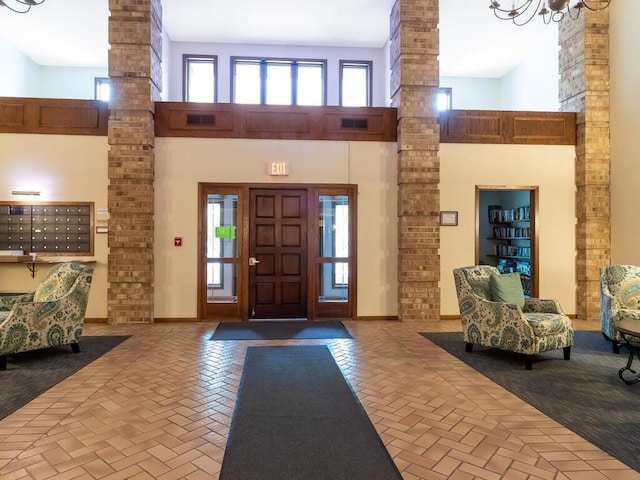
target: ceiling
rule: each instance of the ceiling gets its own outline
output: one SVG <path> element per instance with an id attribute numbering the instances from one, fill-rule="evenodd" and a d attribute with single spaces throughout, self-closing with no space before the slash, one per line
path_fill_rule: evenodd
<path id="1" fill-rule="evenodd" d="M 164 28 L 172 41 L 369 47 L 382 48 L 389 35 L 389 16 L 394 0 L 273 0 L 269 2 L 262 0 L 162 0 Z M 524 27 L 517 27 L 494 18 L 488 6 L 490 0 L 440 0 L 440 74 L 446 76 L 500 78 L 540 43 L 541 35 L 554 35 L 555 24 L 547 26 L 537 19 Z M 106 67 L 108 43 L 108 0 L 47 0 L 23 16 L 0 8 L 0 36 L 15 46 L 39 65 Z"/>

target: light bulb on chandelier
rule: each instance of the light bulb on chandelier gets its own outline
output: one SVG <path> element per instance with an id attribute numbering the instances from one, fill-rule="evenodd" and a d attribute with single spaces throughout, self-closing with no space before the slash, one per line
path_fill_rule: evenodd
<path id="1" fill-rule="evenodd" d="M 512 8 L 502 8 L 500 4 L 497 0 L 490 0 L 490 8 L 498 19 L 512 21 L 515 25 L 520 26 L 529 23 L 536 15 L 541 16 L 545 24 L 552 22 L 559 22 L 567 16 L 572 19 L 577 19 L 582 9 L 586 8 L 593 11 L 604 10 L 610 5 L 612 0 L 512 0 Z"/>
<path id="2" fill-rule="evenodd" d="M 17 13 L 26 13 L 34 6 L 41 5 L 46 0 L 0 0 L 0 7 L 6 7 L 10 10 Z"/>

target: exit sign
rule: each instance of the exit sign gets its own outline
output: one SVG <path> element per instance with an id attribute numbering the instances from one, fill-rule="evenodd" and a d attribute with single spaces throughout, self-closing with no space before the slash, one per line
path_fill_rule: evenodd
<path id="1" fill-rule="evenodd" d="M 289 166 L 288 162 L 271 162 L 269 165 L 269 172 L 268 172 L 270 176 L 289 176 Z"/>

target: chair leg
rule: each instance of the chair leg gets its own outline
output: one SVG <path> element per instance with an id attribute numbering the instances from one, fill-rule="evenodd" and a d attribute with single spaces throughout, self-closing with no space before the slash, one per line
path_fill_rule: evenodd
<path id="1" fill-rule="evenodd" d="M 570 355 L 571 347 L 569 346 L 565 347 L 563 347 L 564 360 L 570 360 Z"/>
<path id="2" fill-rule="evenodd" d="M 472 352 L 473 344 L 474 343 L 465 342 L 465 352 L 469 353 Z"/>
<path id="3" fill-rule="evenodd" d="M 71 343 L 70 345 L 73 353 L 79 353 L 80 351 L 79 343 Z"/>
<path id="4" fill-rule="evenodd" d="M 603 332 L 602 333 L 603 337 L 608 341 L 612 341 L 612 350 L 614 354 L 619 354 L 620 352 L 620 343 L 617 341 L 611 338 Z"/>
<path id="5" fill-rule="evenodd" d="M 7 366 L 7 357 L 6 355 L 2 355 L 1 357 L 0 355 L 0 371 L 2 371 L 6 370 Z"/>
<path id="6" fill-rule="evenodd" d="M 525 369 L 528 370 L 532 370 L 532 365 L 533 355 L 525 355 Z"/>

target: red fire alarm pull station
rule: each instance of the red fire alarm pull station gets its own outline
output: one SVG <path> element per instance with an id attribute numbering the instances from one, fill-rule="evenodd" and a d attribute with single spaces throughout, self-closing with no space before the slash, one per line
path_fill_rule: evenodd
<path id="1" fill-rule="evenodd" d="M 179 247 L 183 246 L 182 245 L 182 237 L 174 237 L 174 246 Z"/>

